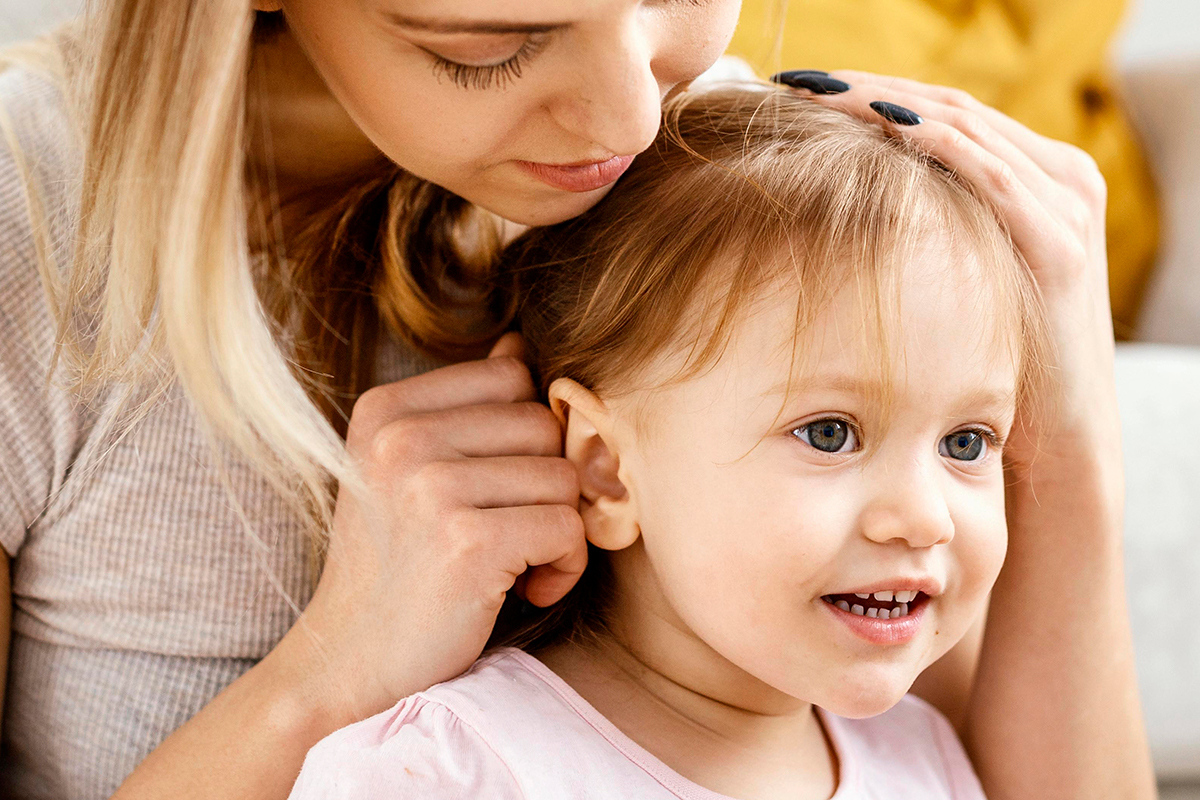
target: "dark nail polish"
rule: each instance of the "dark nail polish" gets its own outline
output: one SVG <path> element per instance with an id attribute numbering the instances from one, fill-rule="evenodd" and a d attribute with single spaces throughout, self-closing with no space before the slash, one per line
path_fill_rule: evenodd
<path id="1" fill-rule="evenodd" d="M 910 126 L 922 123 L 923 119 L 916 113 L 900 105 L 884 101 L 874 101 L 869 104 L 872 109 L 885 119 L 897 125 Z"/>
<path id="2" fill-rule="evenodd" d="M 770 82 L 789 84 L 788 82 L 798 76 L 809 76 L 828 77 L 828 73 L 820 70 L 790 70 L 777 73 L 770 78 Z"/>
<path id="3" fill-rule="evenodd" d="M 827 95 L 843 93 L 851 88 L 849 84 L 829 76 L 812 71 L 792 71 L 790 72 L 780 73 L 772 78 L 773 81 L 795 88 L 805 89 L 817 94 Z"/>

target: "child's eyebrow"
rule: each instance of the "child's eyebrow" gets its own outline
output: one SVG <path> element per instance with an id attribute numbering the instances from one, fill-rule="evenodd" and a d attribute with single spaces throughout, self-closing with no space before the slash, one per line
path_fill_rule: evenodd
<path id="1" fill-rule="evenodd" d="M 859 396 L 880 397 L 886 389 L 878 380 L 843 374 L 800 377 L 781 381 L 761 393 L 763 398 L 778 397 L 821 392 Z M 1001 384 L 976 386 L 947 403 L 958 413 L 989 411 L 995 413 L 1011 412 L 1016 406 L 1016 383 L 1008 385 Z"/>
<path id="2" fill-rule="evenodd" d="M 846 394 L 877 394 L 884 390 L 881 382 L 852 375 L 837 375 L 803 376 L 783 380 L 775 384 L 762 393 L 763 398 L 794 394 L 801 391 L 807 392 L 822 391 Z"/>

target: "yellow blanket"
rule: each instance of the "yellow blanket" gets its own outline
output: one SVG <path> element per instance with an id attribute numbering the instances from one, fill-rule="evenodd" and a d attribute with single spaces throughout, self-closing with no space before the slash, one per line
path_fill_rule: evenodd
<path id="1" fill-rule="evenodd" d="M 1093 154 L 1109 184 L 1108 230 L 1111 298 L 1118 337 L 1132 336 L 1141 294 L 1155 255 L 1158 219 L 1153 186 L 1138 145 L 1115 97 L 1107 62 L 1110 44 L 1125 7 L 1125 0 L 789 0 L 780 26 L 780 0 L 746 0 L 731 51 L 747 60 L 764 75 L 779 69 L 820 69 L 855 68 L 959 87 L 1046 135 L 1074 143 Z M 779 58 L 772 57 L 773 42 L 782 35 Z"/>

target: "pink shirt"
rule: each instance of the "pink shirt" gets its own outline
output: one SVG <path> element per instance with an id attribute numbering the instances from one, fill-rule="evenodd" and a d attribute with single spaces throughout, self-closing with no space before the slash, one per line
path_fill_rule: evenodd
<path id="1" fill-rule="evenodd" d="M 481 659 L 464 675 L 401 701 L 389 710 L 335 732 L 310 749 L 289 800 L 384 799 L 593 800 L 731 800 L 683 778 L 626 736 L 537 659 L 519 650 L 503 649 Z M 861 720 L 845 719 L 817 710 L 838 755 L 841 769 L 834 800 L 984 800 L 982 789 L 950 724 L 934 707 L 910 695 L 884 714 Z"/>

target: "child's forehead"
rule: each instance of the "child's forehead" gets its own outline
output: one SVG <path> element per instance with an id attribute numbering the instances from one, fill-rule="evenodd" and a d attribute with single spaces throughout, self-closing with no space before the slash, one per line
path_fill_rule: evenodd
<path id="1" fill-rule="evenodd" d="M 820 384 L 834 391 L 868 393 L 892 392 L 905 384 L 975 392 L 975 385 L 988 383 L 992 394 L 1013 397 L 1018 380 L 1021 329 L 1019 316 L 1004 301 L 975 254 L 934 241 L 912 249 L 910 258 L 894 271 L 894 280 L 871 286 L 849 279 L 818 293 L 801 290 L 793 276 L 782 274 L 749 303 L 724 356 L 750 378 L 749 383 L 768 383 L 765 394 L 786 393 L 791 386 Z"/>

